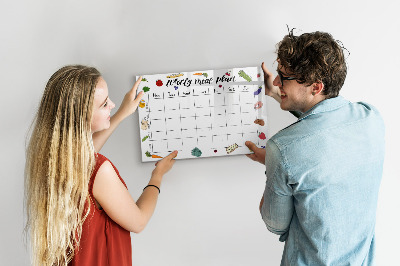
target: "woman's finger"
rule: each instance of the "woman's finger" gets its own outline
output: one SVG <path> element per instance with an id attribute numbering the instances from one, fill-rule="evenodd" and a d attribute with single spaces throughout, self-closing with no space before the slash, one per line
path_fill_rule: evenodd
<path id="1" fill-rule="evenodd" d="M 140 76 L 134 84 L 130 92 L 132 95 L 136 95 L 136 92 L 139 85 L 142 79 L 142 76 Z"/>

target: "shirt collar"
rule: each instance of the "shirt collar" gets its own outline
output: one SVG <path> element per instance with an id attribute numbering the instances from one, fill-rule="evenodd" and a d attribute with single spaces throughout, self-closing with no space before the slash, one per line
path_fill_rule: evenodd
<path id="1" fill-rule="evenodd" d="M 351 103 L 340 95 L 339 96 L 332 98 L 327 99 L 320 102 L 304 113 L 299 117 L 298 121 L 299 121 L 311 115 L 331 111 L 339 108 L 345 105 Z"/>

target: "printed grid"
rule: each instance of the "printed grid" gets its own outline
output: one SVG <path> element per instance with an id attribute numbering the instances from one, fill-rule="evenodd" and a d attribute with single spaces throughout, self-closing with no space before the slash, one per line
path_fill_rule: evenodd
<path id="1" fill-rule="evenodd" d="M 231 85 L 233 86 L 222 85 L 221 87 L 207 86 L 191 87 L 186 90 L 182 89 L 176 92 L 170 91 L 158 93 L 148 94 L 147 97 L 148 108 L 145 115 L 148 119 L 149 123 L 149 151 L 153 154 L 161 154 L 166 151 L 169 153 L 175 150 L 179 151 L 183 157 L 190 157 L 190 151 L 183 150 L 183 147 L 198 147 L 203 153 L 202 157 L 213 155 L 221 149 L 225 151 L 227 145 L 221 145 L 221 143 L 229 143 L 234 144 L 236 139 L 235 135 L 245 136 L 258 135 L 258 127 L 254 122 L 257 118 L 257 113 L 254 109 L 254 103 L 258 98 L 253 92 L 259 87 L 256 85 Z M 197 101 L 196 97 L 201 97 L 203 101 Z M 255 142 L 259 145 L 259 137 Z M 161 101 L 156 104 L 152 101 Z M 205 105 L 203 103 L 206 98 Z"/>

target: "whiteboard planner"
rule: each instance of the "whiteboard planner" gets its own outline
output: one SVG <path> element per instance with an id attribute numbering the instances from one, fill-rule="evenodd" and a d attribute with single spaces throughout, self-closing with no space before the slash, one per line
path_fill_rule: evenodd
<path id="1" fill-rule="evenodd" d="M 265 147 L 267 139 L 266 107 L 262 100 L 265 92 L 263 77 L 263 73 L 260 67 L 246 67 L 240 68 L 200 71 L 148 75 L 144 75 L 136 93 L 143 91 L 144 95 L 138 106 L 142 162 L 159 160 L 175 150 L 179 151 L 176 159 L 220 156 L 227 156 L 252 153 L 244 143 L 248 140 L 253 142 L 259 147 Z"/>

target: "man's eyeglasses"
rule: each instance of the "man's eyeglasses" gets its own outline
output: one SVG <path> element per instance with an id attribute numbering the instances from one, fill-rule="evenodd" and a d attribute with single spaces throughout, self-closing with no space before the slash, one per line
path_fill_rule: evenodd
<path id="1" fill-rule="evenodd" d="M 286 80 L 295 80 L 298 78 L 294 77 L 287 77 L 283 76 L 282 72 L 279 70 L 277 70 L 280 80 L 282 86 L 283 88 L 283 81 Z"/>

